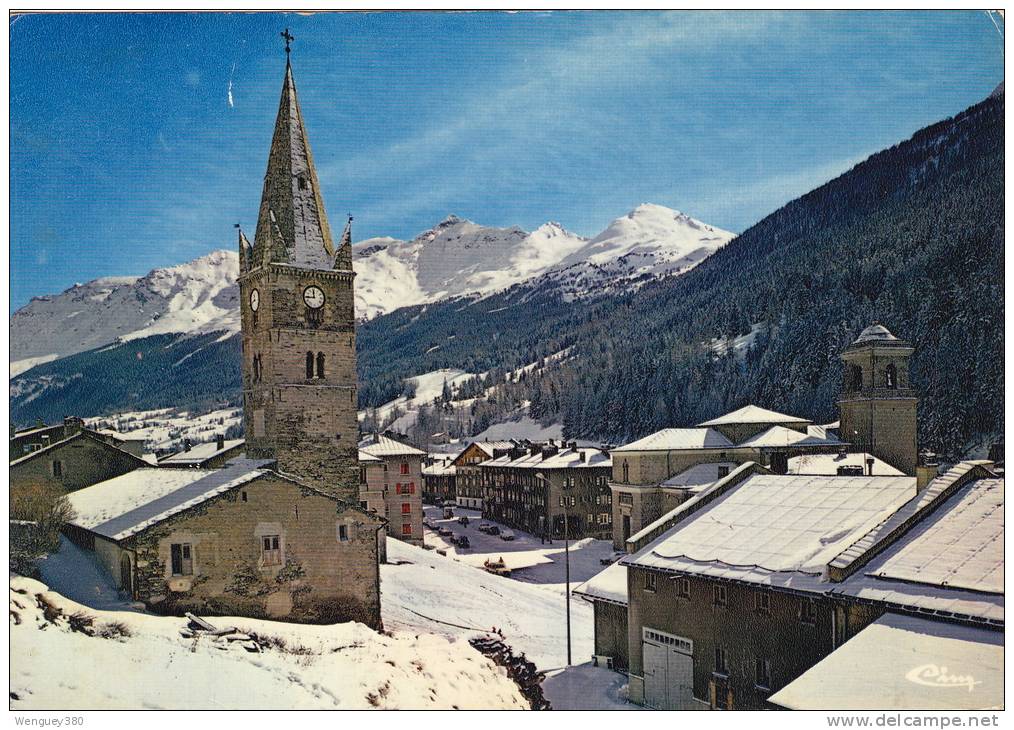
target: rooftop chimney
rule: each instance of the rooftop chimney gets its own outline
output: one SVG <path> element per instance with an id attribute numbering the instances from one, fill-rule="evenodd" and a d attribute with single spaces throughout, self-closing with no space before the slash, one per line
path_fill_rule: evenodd
<path id="1" fill-rule="evenodd" d="M 922 491 L 938 474 L 939 466 L 937 458 L 935 454 L 924 449 L 919 455 L 919 461 L 916 469 L 917 491 Z"/>
<path id="2" fill-rule="evenodd" d="M 84 421 L 82 418 L 74 416 L 68 416 L 64 418 L 64 438 L 68 438 L 81 431 L 84 427 Z"/>

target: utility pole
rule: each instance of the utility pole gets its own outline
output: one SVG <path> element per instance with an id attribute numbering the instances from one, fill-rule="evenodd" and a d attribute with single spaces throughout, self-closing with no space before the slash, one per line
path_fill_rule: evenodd
<path id="1" fill-rule="evenodd" d="M 571 623 L 570 602 L 571 598 L 569 556 L 569 514 L 568 510 L 570 498 L 567 493 L 566 487 L 564 490 L 564 516 L 565 520 L 564 527 L 565 549 L 566 600 L 566 619 L 567 641 L 567 666 L 572 666 L 571 629 Z"/>

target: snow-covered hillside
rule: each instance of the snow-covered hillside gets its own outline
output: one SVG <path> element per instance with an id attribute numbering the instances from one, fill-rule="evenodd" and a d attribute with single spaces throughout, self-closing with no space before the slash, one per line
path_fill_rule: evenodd
<path id="1" fill-rule="evenodd" d="M 118 340 L 129 340 L 162 333 L 185 332 L 190 333 L 223 331 L 231 333 L 239 329 L 238 291 L 235 282 L 238 271 L 238 254 L 226 251 L 216 251 L 185 264 L 168 268 L 155 269 L 143 277 L 109 277 L 74 286 L 58 295 L 36 297 L 12 316 L 10 323 L 10 357 L 12 373 L 16 374 L 37 364 L 108 344 Z"/>
<path id="2" fill-rule="evenodd" d="M 369 239 L 355 245 L 357 315 L 368 318 L 402 306 L 410 306 L 473 293 L 483 294 L 501 290 L 540 275 L 584 245 L 585 240 L 567 231 L 555 223 L 547 223 L 530 234 L 517 227 L 501 228 L 484 227 L 452 215 L 408 242 L 388 238 Z"/>
<path id="3" fill-rule="evenodd" d="M 590 292 L 600 292 L 603 287 L 614 289 L 627 286 L 634 280 L 685 273 L 730 241 L 735 234 L 706 224 L 683 213 L 663 206 L 645 203 L 640 205 L 625 216 L 616 219 L 603 231 L 554 267 L 546 278 L 561 283 L 569 295 L 582 296 Z"/>
<path id="4" fill-rule="evenodd" d="M 250 642 L 180 635 L 187 619 L 91 609 L 70 600 L 34 580 L 14 576 L 10 580 L 10 705 L 13 710 L 113 709 L 524 709 L 528 704 L 503 670 L 466 643 L 431 633 L 406 632 L 384 635 L 357 623 L 322 626 L 297 625 L 246 618 L 215 618 L 216 626 L 235 627 L 263 648 L 253 654 L 241 646 Z"/>
<path id="5" fill-rule="evenodd" d="M 563 286 L 568 295 L 579 296 L 628 286 L 631 280 L 686 271 L 729 240 L 733 235 L 663 206 L 644 204 L 617 220 L 590 241 L 569 232 L 557 223 L 548 223 L 529 233 L 517 227 L 491 228 L 452 216 L 407 242 L 387 237 L 364 240 L 354 245 L 356 315 L 365 320 L 403 307 L 469 295 L 486 295 L 544 277 L 549 285 Z M 143 277 L 107 277 L 74 286 L 59 294 L 36 297 L 11 317 L 11 375 L 18 375 L 34 366 L 86 350 L 158 334 L 223 332 L 223 338 L 239 331 L 238 254 L 223 249 L 181 265 L 153 270 Z"/>

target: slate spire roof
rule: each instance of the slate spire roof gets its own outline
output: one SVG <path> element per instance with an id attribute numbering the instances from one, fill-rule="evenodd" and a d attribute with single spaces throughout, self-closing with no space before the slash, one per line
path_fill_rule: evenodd
<path id="1" fill-rule="evenodd" d="M 281 263 L 303 268 L 331 271 L 335 264 L 336 252 L 297 95 L 291 66 L 287 61 L 284 79 L 264 183 L 255 237 L 253 255 L 255 266 L 271 263 Z"/>

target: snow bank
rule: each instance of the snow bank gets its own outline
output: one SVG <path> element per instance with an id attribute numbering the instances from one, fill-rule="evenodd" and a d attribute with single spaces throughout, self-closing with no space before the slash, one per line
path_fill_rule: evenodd
<path id="1" fill-rule="evenodd" d="M 322 626 L 297 625 L 243 618 L 214 618 L 215 626 L 236 628 L 270 643 L 261 653 L 250 653 L 236 644 L 206 637 L 186 638 L 180 635 L 185 619 L 89 609 L 49 590 L 44 583 L 14 576 L 10 581 L 11 706 L 13 710 L 92 709 L 521 709 L 527 706 L 517 687 L 501 669 L 464 642 L 430 634 L 379 634 L 357 623 Z M 93 618 L 92 627 L 110 638 L 73 631 L 69 618 L 80 611 Z"/>

